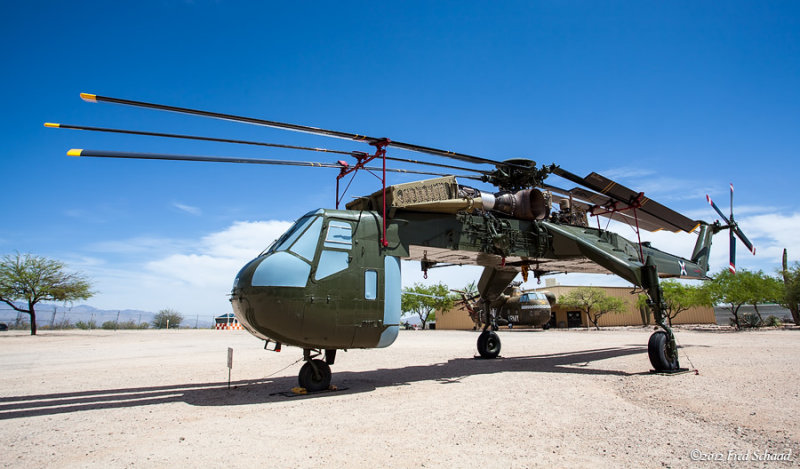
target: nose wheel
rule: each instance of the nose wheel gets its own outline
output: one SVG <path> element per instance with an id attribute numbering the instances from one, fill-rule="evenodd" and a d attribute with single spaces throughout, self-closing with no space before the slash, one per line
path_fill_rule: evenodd
<path id="1" fill-rule="evenodd" d="M 329 389 L 331 378 L 331 371 L 329 365 L 322 360 L 314 359 L 304 364 L 301 369 L 299 374 L 298 381 L 300 386 L 310 392 L 315 392 Z"/>
<path id="2" fill-rule="evenodd" d="M 301 368 L 299 373 L 298 380 L 299 386 L 310 392 L 316 392 L 329 389 L 332 375 L 329 363 L 332 364 L 335 356 L 335 350 L 330 350 L 326 351 L 326 360 L 316 359 L 315 357 L 320 356 L 321 352 L 317 350 L 304 349 L 304 358 L 306 362 Z"/>

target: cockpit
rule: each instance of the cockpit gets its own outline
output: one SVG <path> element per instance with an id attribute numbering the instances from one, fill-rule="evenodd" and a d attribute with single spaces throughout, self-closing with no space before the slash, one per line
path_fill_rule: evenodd
<path id="1" fill-rule="evenodd" d="M 284 234 L 259 255 L 258 259 L 263 259 L 253 273 L 251 286 L 305 287 L 310 275 L 324 221 L 324 210 L 318 210 L 304 215 Z M 353 243 L 353 227 L 346 221 L 332 220 L 328 222 L 313 280 L 321 280 L 347 268 Z"/>

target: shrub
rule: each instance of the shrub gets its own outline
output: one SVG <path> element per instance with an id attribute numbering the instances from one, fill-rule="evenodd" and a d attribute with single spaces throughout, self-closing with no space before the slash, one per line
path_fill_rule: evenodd
<path id="1" fill-rule="evenodd" d="M 748 328 L 756 328 L 762 326 L 762 322 L 761 318 L 757 315 L 753 313 L 744 313 L 741 326 Z"/>
<path id="2" fill-rule="evenodd" d="M 162 309 L 154 317 L 152 323 L 155 328 L 160 329 L 168 327 L 171 328 L 179 328 L 181 323 L 183 320 L 183 316 L 177 311 L 170 309 Z"/>
<path id="3" fill-rule="evenodd" d="M 75 323 L 75 327 L 79 329 L 87 330 L 90 329 L 96 329 L 97 327 L 96 321 L 92 320 L 86 322 L 82 321 L 79 321 Z"/>
<path id="4" fill-rule="evenodd" d="M 779 318 L 773 315 L 769 315 L 771 316 L 768 316 L 764 324 L 768 327 L 782 327 L 783 325 L 783 321 Z"/>

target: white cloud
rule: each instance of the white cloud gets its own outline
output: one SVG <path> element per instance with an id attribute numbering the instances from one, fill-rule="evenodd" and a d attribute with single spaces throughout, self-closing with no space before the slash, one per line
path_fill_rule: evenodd
<path id="1" fill-rule="evenodd" d="M 649 168 L 627 167 L 620 167 L 616 168 L 612 168 L 600 171 L 598 173 L 609 179 L 615 180 L 620 179 L 646 177 L 657 173 L 655 170 Z"/>
<path id="2" fill-rule="evenodd" d="M 172 206 L 184 212 L 188 213 L 192 215 L 198 216 L 202 214 L 202 212 L 200 208 L 184 204 L 177 202 L 172 202 Z"/>
<path id="3" fill-rule="evenodd" d="M 98 294 L 87 302 L 102 308 L 125 308 L 155 311 L 168 307 L 174 308 L 188 315 L 214 315 L 231 311 L 227 297 L 236 273 L 248 261 L 255 257 L 275 239 L 288 229 L 292 222 L 276 221 L 256 222 L 237 222 L 222 231 L 211 233 L 197 240 L 179 239 L 141 238 L 95 244 L 89 249 L 115 254 L 116 262 L 100 262 L 92 258 L 83 263 L 80 259 L 72 263 L 91 276 Z"/>
<path id="4" fill-rule="evenodd" d="M 150 253 L 151 255 L 158 252 L 173 252 L 177 250 L 183 250 L 195 245 L 191 241 L 178 239 L 141 236 L 122 240 L 104 241 L 92 244 L 87 249 L 93 252 L 112 254 L 121 254 Z"/>

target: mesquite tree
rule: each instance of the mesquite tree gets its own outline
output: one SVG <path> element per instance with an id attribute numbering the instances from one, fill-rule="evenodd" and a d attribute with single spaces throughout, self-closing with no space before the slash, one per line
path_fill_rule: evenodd
<path id="1" fill-rule="evenodd" d="M 64 302 L 90 298 L 92 294 L 88 280 L 80 274 L 67 272 L 65 264 L 59 261 L 29 254 L 17 254 L 7 255 L 0 260 L 0 299 L 17 311 L 28 314 L 30 318 L 31 335 L 35 335 L 37 330 L 35 306 L 42 301 L 59 301 Z M 23 301 L 27 303 L 27 308 L 18 306 L 15 301 Z"/>

